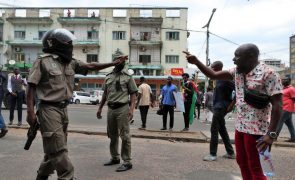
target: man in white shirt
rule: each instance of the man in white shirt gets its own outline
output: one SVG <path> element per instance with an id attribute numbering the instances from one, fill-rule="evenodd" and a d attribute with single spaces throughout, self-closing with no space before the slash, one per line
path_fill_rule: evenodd
<path id="1" fill-rule="evenodd" d="M 153 97 L 152 93 L 151 88 L 148 84 L 145 83 L 145 79 L 144 77 L 140 77 L 140 82 L 141 84 L 138 89 L 138 99 L 136 107 L 137 108 L 139 107 L 142 123 L 141 129 L 145 129 L 146 127 L 146 122 L 147 114 L 149 109 L 150 103 L 153 108 Z"/>
<path id="2" fill-rule="evenodd" d="M 21 126 L 22 124 L 22 106 L 25 95 L 25 91 L 23 88 L 23 86 L 27 86 L 27 82 L 25 78 L 22 78 L 20 74 L 19 75 L 19 70 L 18 68 L 14 68 L 14 73 L 13 75 L 9 77 L 8 82 L 8 88 L 7 88 L 10 94 L 10 110 L 9 121 L 10 119 L 9 125 L 12 125 L 14 118 L 14 111 L 16 103 L 17 103 L 18 117 L 18 124 L 16 125 Z"/>

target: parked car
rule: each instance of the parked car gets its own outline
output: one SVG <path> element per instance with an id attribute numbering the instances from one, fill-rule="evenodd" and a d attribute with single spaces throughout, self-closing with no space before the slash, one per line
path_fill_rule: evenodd
<path id="1" fill-rule="evenodd" d="M 90 104 L 90 93 L 86 92 L 78 91 L 74 91 L 73 94 L 72 101 L 71 99 L 72 103 L 78 104 L 82 103 L 86 104 Z"/>
<path id="2" fill-rule="evenodd" d="M 94 104 L 95 105 L 100 103 L 102 98 L 103 92 L 103 90 L 94 90 L 90 92 L 91 96 L 90 97 L 90 103 Z"/>

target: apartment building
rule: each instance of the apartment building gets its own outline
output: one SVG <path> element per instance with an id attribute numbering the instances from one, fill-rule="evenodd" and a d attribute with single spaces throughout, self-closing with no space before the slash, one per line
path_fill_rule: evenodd
<path id="1" fill-rule="evenodd" d="M 163 75 L 169 75 L 170 68 L 184 68 L 188 65 L 185 59 L 185 55 L 181 52 L 187 49 L 187 8 L 176 7 L 172 8 L 136 8 L 132 7 L 112 8 L 93 7 L 89 8 L 74 8 L 71 7 L 67 8 L 0 8 L 0 63 L 6 67 L 15 66 L 26 69 L 30 68 L 38 55 L 42 53 L 42 44 L 41 39 L 45 32 L 51 29 L 58 28 L 65 28 L 72 32 L 77 38 L 74 42 L 74 58 L 87 62 L 98 62 L 103 63 L 110 62 L 117 50 L 129 56 L 129 68 L 134 70 L 135 75 L 146 75 L 150 76 Z M 94 72 L 94 74 L 105 74 L 111 70 L 107 69 L 100 72 Z M 17 62 L 11 66 L 11 60 Z"/>
<path id="2" fill-rule="evenodd" d="M 294 87 L 295 85 L 295 35 L 294 35 L 290 37 L 290 75 L 292 82 L 291 82 Z"/>

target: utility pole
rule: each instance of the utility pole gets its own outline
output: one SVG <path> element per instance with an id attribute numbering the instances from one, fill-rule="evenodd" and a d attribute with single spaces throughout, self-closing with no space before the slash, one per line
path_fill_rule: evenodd
<path id="1" fill-rule="evenodd" d="M 206 42 L 206 66 L 210 66 L 209 53 L 209 29 L 210 23 L 214 14 L 216 10 L 216 9 L 215 7 L 212 11 L 212 13 L 206 25 L 201 28 L 207 28 L 206 33 L 207 37 Z M 204 91 L 206 94 L 207 90 L 206 88 L 208 87 L 208 78 L 206 75 L 205 80 L 205 87 Z"/>

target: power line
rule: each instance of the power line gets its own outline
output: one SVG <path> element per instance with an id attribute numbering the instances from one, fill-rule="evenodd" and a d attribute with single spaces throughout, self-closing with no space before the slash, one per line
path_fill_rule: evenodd
<path id="1" fill-rule="evenodd" d="M 210 32 L 209 33 L 221 39 L 223 39 L 223 40 L 228 42 L 239 46 L 239 44 L 232 41 L 228 39 L 214 33 Z"/>

